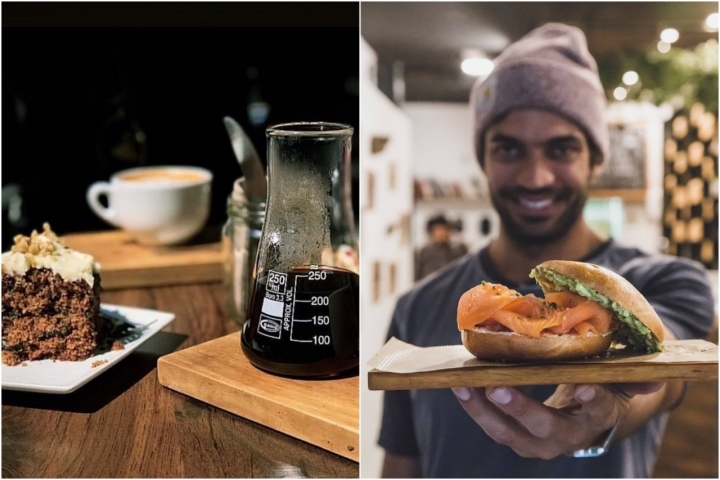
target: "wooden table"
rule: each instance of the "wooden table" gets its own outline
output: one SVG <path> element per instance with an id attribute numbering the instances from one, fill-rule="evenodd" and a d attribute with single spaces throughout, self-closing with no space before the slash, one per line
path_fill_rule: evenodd
<path id="1" fill-rule="evenodd" d="M 169 311 L 177 314 L 174 322 L 121 362 L 79 390 L 67 395 L 47 395 L 22 392 L 2 391 L 2 465 L 4 477 L 172 477 L 322 477 L 345 478 L 359 476 L 359 464 L 298 440 L 164 388 L 158 382 L 156 371 L 157 359 L 161 356 L 238 330 L 237 326 L 228 316 L 221 284 L 205 284 L 110 291 L 103 293 L 103 302 Z"/>

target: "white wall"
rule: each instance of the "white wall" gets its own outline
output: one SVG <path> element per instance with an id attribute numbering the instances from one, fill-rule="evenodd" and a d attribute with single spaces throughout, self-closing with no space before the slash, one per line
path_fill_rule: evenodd
<path id="1" fill-rule="evenodd" d="M 470 108 L 465 104 L 429 102 L 409 102 L 402 105 L 403 110 L 409 117 L 412 123 L 413 145 L 413 172 L 416 178 L 433 178 L 443 181 L 455 181 L 463 185 L 469 191 L 474 191 L 473 179 L 481 183 L 481 193 L 486 192 L 486 184 L 476 159 L 472 139 L 472 125 Z"/>
<path id="2" fill-rule="evenodd" d="M 367 390 L 367 362 L 383 345 L 395 304 L 399 296 L 411 288 L 413 281 L 413 255 L 409 221 L 413 207 L 413 175 L 411 169 L 411 125 L 406 115 L 377 89 L 373 73 L 375 54 L 363 40 L 361 51 L 364 78 L 371 80 L 361 82 L 360 170 L 361 180 L 361 292 L 361 432 L 360 461 L 362 477 L 378 478 L 380 474 L 383 451 L 376 443 L 381 419 L 382 393 Z M 388 139 L 382 150 L 372 153 L 373 138 Z M 368 179 L 372 175 L 375 191 L 370 199 Z M 391 264 L 396 266 L 395 286 L 392 290 Z M 380 265 L 379 276 L 375 276 L 375 264 Z M 378 292 L 378 297 L 374 299 L 374 291 Z"/>
<path id="3" fill-rule="evenodd" d="M 468 247 L 470 251 L 476 251 L 483 247 L 496 235 L 499 225 L 497 216 L 487 199 L 487 183 L 476 159 L 472 138 L 472 125 L 470 108 L 466 104 L 427 102 L 412 102 L 402 105 L 412 122 L 413 154 L 413 174 L 416 179 L 435 179 L 441 182 L 452 182 L 461 185 L 464 190 L 477 198 L 464 200 L 446 199 L 416 202 L 413 218 L 413 238 L 416 250 L 427 242 L 426 226 L 428 218 L 441 213 L 453 221 L 459 219 L 463 220 L 463 233 L 458 236 Z M 487 235 L 482 234 L 479 227 L 483 219 L 488 219 L 491 224 L 491 232 Z"/>

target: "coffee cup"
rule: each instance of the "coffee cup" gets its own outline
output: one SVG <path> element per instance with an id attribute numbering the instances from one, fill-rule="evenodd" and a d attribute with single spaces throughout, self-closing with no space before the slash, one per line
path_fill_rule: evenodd
<path id="1" fill-rule="evenodd" d="M 204 168 L 184 166 L 154 166 L 129 169 L 115 173 L 108 182 L 95 182 L 88 188 L 86 198 L 91 209 L 103 220 L 130 233 L 138 243 L 149 245 L 170 245 L 185 242 L 198 233 L 204 226 L 209 216 L 212 173 Z M 104 195 L 107 199 L 108 207 L 104 206 L 99 200 Z"/>

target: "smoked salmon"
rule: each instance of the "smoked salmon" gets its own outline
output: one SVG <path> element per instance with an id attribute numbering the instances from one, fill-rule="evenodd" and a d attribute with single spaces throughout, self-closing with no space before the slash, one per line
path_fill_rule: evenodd
<path id="1" fill-rule="evenodd" d="M 484 282 L 465 293 L 459 303 L 458 314 L 458 330 L 473 330 L 477 325 L 492 331 L 511 331 L 524 335 L 537 338 L 544 334 L 575 334 L 585 337 L 591 332 L 597 335 L 602 335 L 618 326 L 612 311 L 591 300 L 569 291 L 547 293 L 543 299 L 531 294 L 523 296 L 517 291 L 501 285 Z"/>

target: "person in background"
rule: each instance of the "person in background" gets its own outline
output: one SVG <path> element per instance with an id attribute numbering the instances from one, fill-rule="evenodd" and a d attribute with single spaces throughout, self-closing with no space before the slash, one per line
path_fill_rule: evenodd
<path id="1" fill-rule="evenodd" d="M 528 276 L 533 266 L 550 259 L 583 261 L 607 267 L 629 280 L 648 300 L 664 323 L 666 339 L 704 338 L 712 327 L 714 302 L 705 272 L 699 263 L 630 248 L 595 233 L 582 217 L 590 180 L 609 153 L 609 135 L 604 116 L 605 98 L 594 60 L 581 30 L 561 24 L 545 24 L 510 46 L 496 59 L 494 72 L 473 87 L 471 98 L 477 159 L 488 180 L 491 199 L 501 221 L 499 236 L 477 254 L 470 255 L 420 282 L 397 302 L 388 335 L 422 347 L 461 343 L 455 315 L 461 294 L 483 281 L 503 284 L 522 293 L 543 296 L 539 287 Z M 379 445 L 385 449 L 383 477 L 574 477 L 651 477 L 669 412 L 682 402 L 685 385 L 679 383 L 597 384 L 489 388 L 467 388 L 385 392 Z M 597 458 L 574 458 L 581 452 L 592 457 L 589 447 L 602 444 L 611 437 L 607 452 Z"/>
<path id="2" fill-rule="evenodd" d="M 426 228 L 431 241 L 423 247 L 417 252 L 416 257 L 415 280 L 420 280 L 432 273 L 444 267 L 468 253 L 467 247 L 461 242 L 452 242 L 453 227 L 443 215 L 437 215 L 428 220 Z"/>

